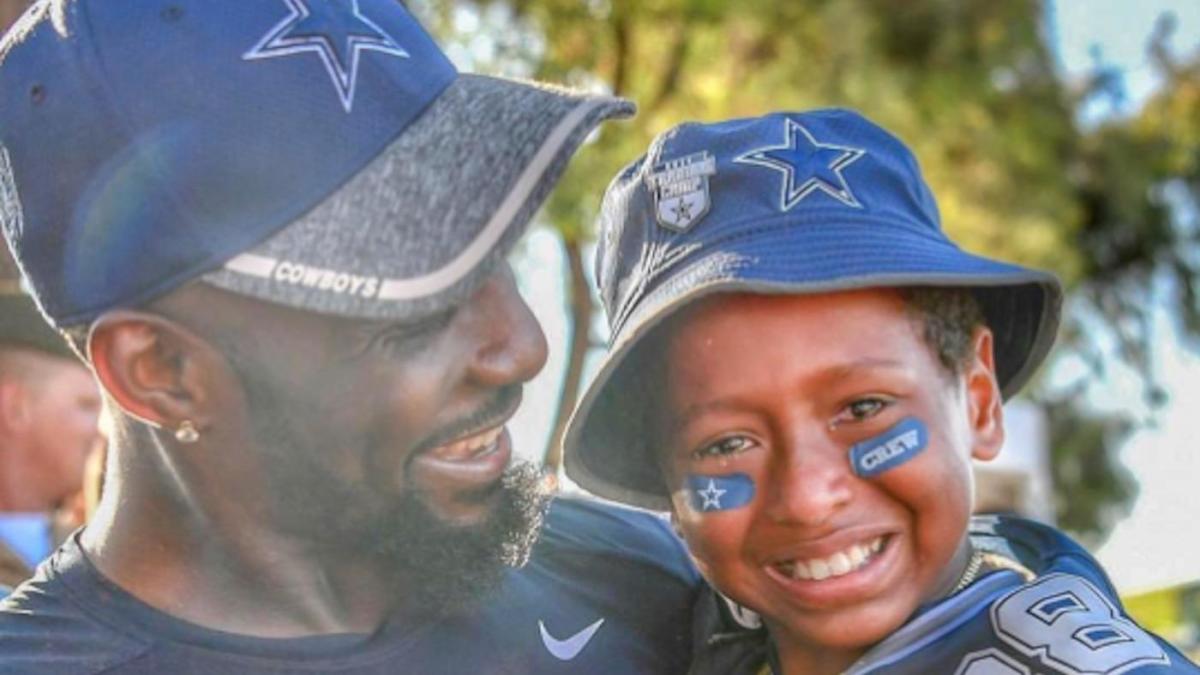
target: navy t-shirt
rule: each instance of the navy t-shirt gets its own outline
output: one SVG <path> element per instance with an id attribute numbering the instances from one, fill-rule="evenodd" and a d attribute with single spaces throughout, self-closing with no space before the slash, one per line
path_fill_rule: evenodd
<path id="1" fill-rule="evenodd" d="M 556 499 L 529 564 L 511 572 L 497 593 L 474 613 L 417 626 L 389 622 L 373 635 L 340 635 L 287 639 L 260 639 L 213 631 L 175 618 L 142 603 L 101 576 L 84 555 L 75 536 L 0 605 L 0 674 L 105 675 L 340 673 L 345 675 L 467 673 L 523 674 L 538 673 L 686 673 L 690 651 L 690 609 L 701 586 L 682 545 L 662 520 L 651 515 L 579 499 Z"/>

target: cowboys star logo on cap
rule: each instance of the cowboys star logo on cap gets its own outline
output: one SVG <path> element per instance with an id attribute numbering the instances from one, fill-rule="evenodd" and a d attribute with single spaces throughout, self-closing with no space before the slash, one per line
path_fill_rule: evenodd
<path id="1" fill-rule="evenodd" d="M 319 56 L 337 91 L 342 104 L 347 114 L 352 110 L 361 54 L 365 49 L 396 57 L 409 58 L 410 54 L 386 32 L 360 12 L 359 0 L 328 1 L 329 8 L 315 16 L 304 0 L 284 0 L 292 13 L 271 29 L 264 38 L 242 57 L 246 60 L 268 59 L 311 52 Z"/>
<path id="2" fill-rule="evenodd" d="M 789 211 L 798 203 L 816 191 L 822 192 L 848 206 L 862 208 L 851 190 L 842 171 L 865 154 L 865 150 L 819 142 L 800 124 L 789 118 L 785 120 L 784 144 L 758 148 L 735 159 L 739 163 L 759 165 L 781 172 L 783 176 L 780 205 L 780 211 Z"/>
<path id="3" fill-rule="evenodd" d="M 656 219 L 663 226 L 679 232 L 685 231 L 707 213 L 711 203 L 710 199 L 708 178 L 716 173 L 716 160 L 707 152 L 700 152 L 667 161 L 655 167 L 646 177 L 647 186 L 653 191 L 656 208 Z"/>

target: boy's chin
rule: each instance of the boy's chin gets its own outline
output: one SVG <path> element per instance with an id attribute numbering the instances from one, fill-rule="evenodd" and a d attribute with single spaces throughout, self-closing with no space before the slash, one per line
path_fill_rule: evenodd
<path id="1" fill-rule="evenodd" d="M 862 603 L 851 607 L 835 608 L 824 611 L 776 617 L 764 617 L 764 621 L 777 641 L 782 637 L 818 650 L 823 649 L 860 652 L 883 640 L 905 624 L 919 605 L 917 598 L 901 592 L 901 597 L 881 598 L 869 603 Z"/>

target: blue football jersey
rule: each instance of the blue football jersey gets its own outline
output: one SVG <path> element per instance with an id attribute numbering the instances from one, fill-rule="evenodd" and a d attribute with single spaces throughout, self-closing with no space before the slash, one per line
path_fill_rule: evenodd
<path id="1" fill-rule="evenodd" d="M 0 604 L 0 674 L 85 675 L 211 675 L 215 673 L 379 675 L 401 673 L 442 674 L 482 673 L 510 675 L 569 673 L 669 675 L 686 672 L 691 653 L 690 612 L 702 587 L 683 546 L 665 522 L 655 516 L 585 500 L 557 499 L 550 509 L 542 535 L 527 566 L 511 572 L 502 587 L 470 613 L 416 625 L 402 621 L 389 622 L 372 635 L 335 635 L 288 639 L 262 639 L 217 632 L 184 622 L 145 605 L 102 577 L 72 538 L 28 581 Z"/>
<path id="2" fill-rule="evenodd" d="M 1018 562 L 1036 575 L 1030 580 L 1016 571 L 1001 569 L 985 575 L 960 592 L 921 608 L 906 624 L 869 650 L 846 671 L 846 675 L 1050 675 L 1155 675 L 1169 673 L 1200 674 L 1200 669 L 1166 642 L 1138 626 L 1123 610 L 1113 586 L 1096 561 L 1083 548 L 1053 528 L 1020 518 L 985 516 L 972 518 L 971 539 L 975 548 Z M 696 615 L 707 627 L 695 636 L 698 651 L 693 673 L 762 673 L 772 653 L 766 632 L 732 602 L 709 600 Z"/>

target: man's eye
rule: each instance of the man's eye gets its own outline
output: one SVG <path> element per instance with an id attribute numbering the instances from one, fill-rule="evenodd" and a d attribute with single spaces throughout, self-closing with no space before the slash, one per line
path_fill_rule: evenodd
<path id="1" fill-rule="evenodd" d="M 430 337 L 448 325 L 454 314 L 453 310 L 448 310 L 418 321 L 407 323 L 397 323 L 388 326 L 377 334 L 376 343 L 388 350 L 407 351 L 422 344 L 423 339 Z"/>
<path id="2" fill-rule="evenodd" d="M 697 449 L 693 453 L 696 458 L 716 457 L 732 455 L 746 450 L 753 447 L 754 443 L 751 439 L 744 436 L 732 436 L 721 439 Z"/>

